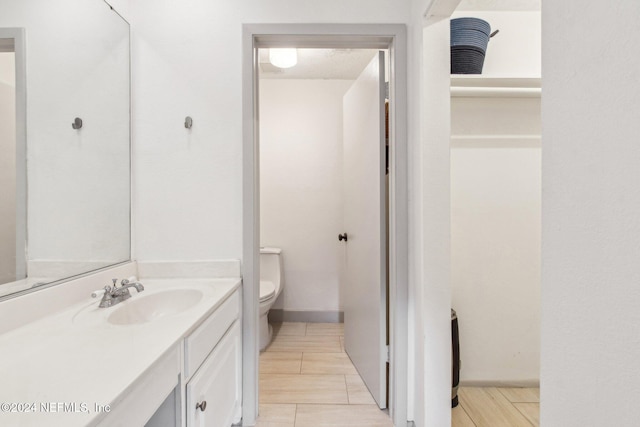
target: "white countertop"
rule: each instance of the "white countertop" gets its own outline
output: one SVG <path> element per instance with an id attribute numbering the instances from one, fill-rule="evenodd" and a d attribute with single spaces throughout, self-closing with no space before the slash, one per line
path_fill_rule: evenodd
<path id="1" fill-rule="evenodd" d="M 104 413 L 95 412 L 95 405 L 110 405 L 126 395 L 130 387 L 166 352 L 188 335 L 240 286 L 240 279 L 175 279 L 147 279 L 142 281 L 146 289 L 140 295 L 148 295 L 170 289 L 189 288 L 201 290 L 204 296 L 196 305 L 181 313 L 162 317 L 146 323 L 131 325 L 112 325 L 105 320 L 112 311 L 136 299 L 136 290 L 131 290 L 132 298 L 111 308 L 97 308 L 99 301 L 88 296 L 85 300 L 64 310 L 0 335 L 0 426 L 90 426 L 104 418 Z M 14 404 L 12 409 L 17 410 L 26 405 L 35 412 L 7 412 L 7 404 Z M 61 412 L 44 411 L 48 404 Z M 65 412 L 57 403 L 68 405 Z M 66 412 L 74 408 L 79 412 Z"/>

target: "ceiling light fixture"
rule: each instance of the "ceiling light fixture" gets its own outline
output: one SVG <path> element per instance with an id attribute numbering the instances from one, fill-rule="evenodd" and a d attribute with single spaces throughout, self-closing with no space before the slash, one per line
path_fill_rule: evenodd
<path id="1" fill-rule="evenodd" d="M 277 67 L 282 68 L 291 68 L 297 64 L 297 50 L 294 48 L 269 48 L 269 60 L 271 64 Z"/>

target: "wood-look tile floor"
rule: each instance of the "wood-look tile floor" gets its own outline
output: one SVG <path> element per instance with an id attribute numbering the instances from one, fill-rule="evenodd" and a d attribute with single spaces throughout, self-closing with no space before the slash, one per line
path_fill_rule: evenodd
<path id="1" fill-rule="evenodd" d="M 271 343 L 260 356 L 260 374 L 259 385 L 260 395 L 259 416 L 256 427 L 393 427 L 392 423 L 386 412 L 379 409 L 344 350 L 344 324 L 306 323 L 283 323 L 274 326 L 274 337 Z"/>
<path id="2" fill-rule="evenodd" d="M 260 356 L 260 372 L 259 387 L 260 391 L 259 414 L 256 427 L 394 427 L 386 412 L 379 409 L 344 350 L 344 324 L 298 323 L 274 324 L 274 337 L 271 343 Z M 459 391 L 460 404 L 452 410 L 452 427 L 539 427 L 539 389 L 526 388 L 462 387 Z"/>
<path id="3" fill-rule="evenodd" d="M 452 410 L 452 427 L 539 427 L 539 388 L 507 388 L 485 387 L 461 387 L 459 391 L 459 405 Z"/>

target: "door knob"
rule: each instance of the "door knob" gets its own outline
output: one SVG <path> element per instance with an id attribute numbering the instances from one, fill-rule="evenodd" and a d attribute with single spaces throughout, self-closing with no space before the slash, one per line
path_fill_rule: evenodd
<path id="1" fill-rule="evenodd" d="M 342 234 L 339 234 L 338 239 L 339 237 L 339 241 L 345 240 L 343 241 L 347 242 L 348 241 L 348 237 L 346 232 Z"/>
<path id="2" fill-rule="evenodd" d="M 196 404 L 196 409 L 200 409 L 203 413 L 206 409 L 207 403 L 206 401 L 202 401 L 202 402 Z"/>

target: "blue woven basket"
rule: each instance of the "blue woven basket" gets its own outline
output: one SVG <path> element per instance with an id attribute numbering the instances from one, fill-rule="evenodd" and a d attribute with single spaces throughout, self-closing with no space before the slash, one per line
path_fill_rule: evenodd
<path id="1" fill-rule="evenodd" d="M 462 18 L 451 19 L 451 30 L 466 29 L 471 29 L 483 32 L 488 36 L 491 32 L 491 28 L 489 23 L 483 20 L 478 18 L 468 17 L 462 17 Z"/>
<path id="2" fill-rule="evenodd" d="M 451 74 L 481 74 L 485 56 L 489 40 L 492 35 L 490 24 L 482 19 L 469 17 L 451 19 L 450 31 L 451 39 Z"/>

